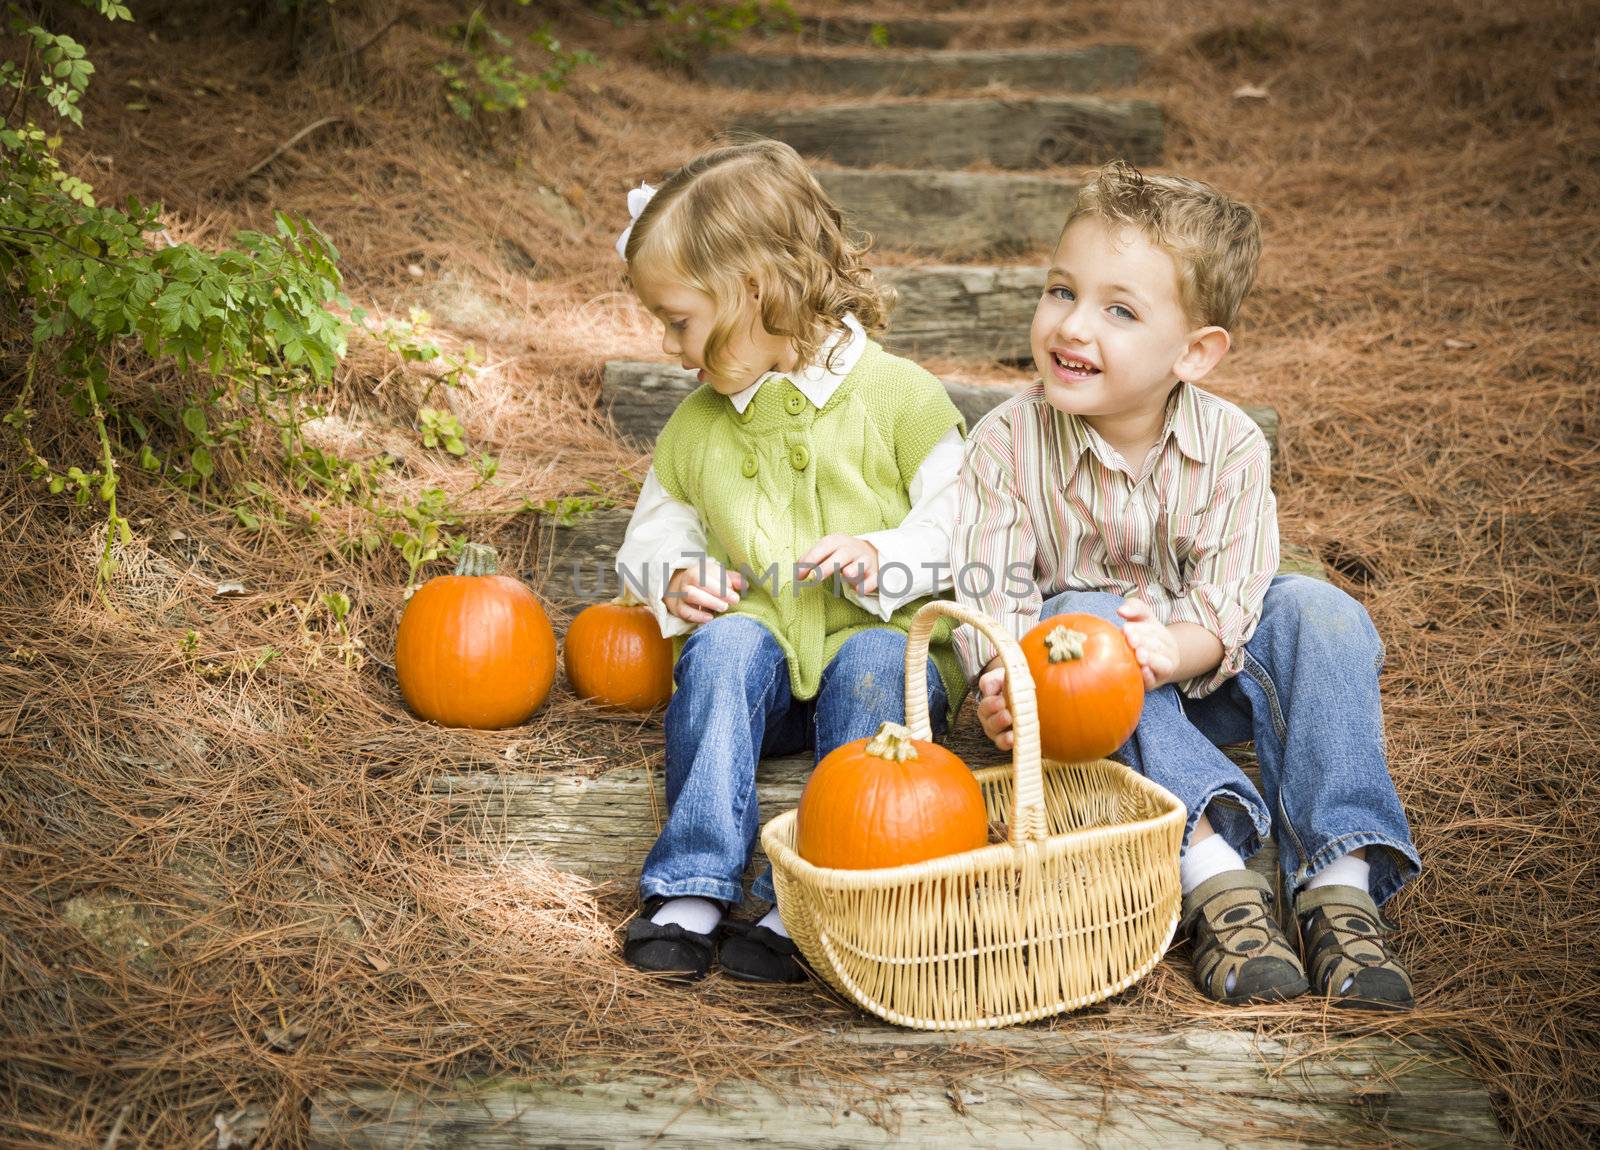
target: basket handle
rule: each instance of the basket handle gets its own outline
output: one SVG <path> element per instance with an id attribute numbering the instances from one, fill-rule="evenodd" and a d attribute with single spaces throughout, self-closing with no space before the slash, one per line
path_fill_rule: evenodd
<path id="1" fill-rule="evenodd" d="M 914 738 L 931 741 L 926 672 L 929 642 L 939 616 L 948 616 L 977 628 L 998 648 L 1006 674 L 1006 693 L 1013 720 L 1014 809 L 1009 828 L 1009 841 L 1015 844 L 1028 841 L 1041 841 L 1048 837 L 1041 770 L 1039 730 L 1035 689 L 1026 660 L 1016 641 L 988 616 L 949 600 L 934 599 L 918 609 L 910 627 L 907 646 L 905 694 L 906 722 Z"/>

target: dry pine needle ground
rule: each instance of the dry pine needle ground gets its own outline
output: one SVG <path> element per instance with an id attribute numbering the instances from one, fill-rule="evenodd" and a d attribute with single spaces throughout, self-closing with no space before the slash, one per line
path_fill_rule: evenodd
<path id="1" fill-rule="evenodd" d="M 1519 1146 L 1571 1147 L 1600 1131 L 1599 771 L 1596 539 L 1600 539 L 1600 283 L 1600 18 L 1583 3 L 1134 3 L 947 6 L 961 47 L 1098 39 L 1137 42 L 1152 63 L 1135 93 L 1161 101 L 1169 120 L 1168 168 L 1214 181 L 1262 209 L 1268 252 L 1238 348 L 1214 383 L 1234 399 L 1277 404 L 1285 423 L 1277 486 L 1285 537 L 1309 543 L 1372 614 L 1389 647 L 1384 683 L 1392 762 L 1427 870 L 1392 906 L 1421 997 L 1415 1014 L 1385 1023 L 1324 1017 L 1314 1006 L 1220 1012 L 1190 989 L 1180 956 L 1105 1010 L 1053 1026 L 1214 1024 L 1290 1030 L 1335 1042 L 1360 1029 L 1444 1038 L 1471 1056 Z M 0 859 L 0 1144 L 47 1147 L 205 1144 L 220 1113 L 261 1127 L 260 1145 L 303 1145 L 305 1100 L 323 1087 L 358 1080 L 416 1085 L 469 1068 L 552 1076 L 588 1060 L 715 1084 L 732 1076 L 775 1082 L 802 1066 L 847 1084 L 871 1064 L 827 1034 L 853 1014 L 815 989 L 766 994 L 720 985 L 666 992 L 621 964 L 614 939 L 631 875 L 598 892 L 546 865 L 508 861 L 489 832 L 448 820 L 429 780 L 465 768 L 590 772 L 657 752 L 659 725 L 597 720 L 561 689 L 527 728 L 499 733 L 443 732 L 408 717 L 385 667 L 406 572 L 391 554 L 351 560 L 336 547 L 351 512 L 248 536 L 205 507 L 130 473 L 123 496 L 139 531 L 101 601 L 93 590 L 98 520 L 24 482 L 9 441 L 0 473 Z M 329 398 L 329 446 L 396 452 L 398 491 L 445 486 L 482 512 L 473 529 L 531 570 L 539 532 L 505 504 L 599 490 L 625 501 L 643 468 L 592 409 L 603 359 L 654 354 L 652 325 L 624 297 L 610 243 L 624 221 L 623 189 L 684 159 L 735 113 L 785 99 L 721 92 L 650 65 L 647 31 L 618 31 L 576 7 L 490 13 L 516 31 L 550 17 L 562 39 L 603 58 L 487 140 L 466 137 L 438 99 L 438 31 L 463 15 L 441 0 L 394 7 L 368 0 L 339 11 L 346 46 L 381 32 L 352 64 L 314 42 L 291 74 L 280 24 L 198 4 L 140 4 L 135 27 L 81 27 L 98 70 L 71 161 L 103 191 L 163 200 L 176 236 L 212 244 L 284 207 L 313 219 L 340 247 L 352 299 L 382 316 L 426 306 L 439 342 L 484 352 L 472 386 L 448 397 L 475 447 L 501 457 L 503 488 L 469 494 L 473 477 L 418 445 L 414 407 L 428 382 L 359 344 Z M 173 402 L 187 382 L 133 358 L 113 373 L 121 395 Z M 953 1045 L 924 1069 L 953 1079 L 1018 1064 L 1016 1053 Z M 82 427 L 42 401 L 37 442 L 57 459 L 88 455 Z M 348 635 L 295 605 L 335 590 L 355 604 Z M 1072 1062 L 1040 1068 L 1139 1090 L 1127 1069 Z M 8 329 L 3 354 L 8 406 L 26 346 Z M 268 463 L 246 473 L 296 499 Z"/>

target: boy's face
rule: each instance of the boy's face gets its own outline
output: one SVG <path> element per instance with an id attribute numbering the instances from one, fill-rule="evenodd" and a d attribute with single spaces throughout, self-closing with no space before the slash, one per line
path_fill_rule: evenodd
<path id="1" fill-rule="evenodd" d="M 745 307 L 749 322 L 742 313 L 734 335 L 725 346 L 724 359 L 734 365 L 730 377 L 714 376 L 705 369 L 705 344 L 717 317 L 717 304 L 710 295 L 676 279 L 654 273 L 646 265 L 633 268 L 632 279 L 637 297 L 663 324 L 662 353 L 677 357 L 684 368 L 696 371 L 699 382 L 708 383 L 720 394 L 731 395 L 743 390 L 773 366 L 766 333 L 760 330 L 752 307 Z"/>
<path id="2" fill-rule="evenodd" d="M 1090 216 L 1075 220 L 1066 230 L 1053 255 L 1046 286 L 1032 321 L 1031 342 L 1035 364 L 1044 382 L 1046 400 L 1057 410 L 1081 416 L 1104 434 L 1101 419 L 1122 427 L 1145 418 L 1160 420 L 1193 331 L 1179 297 L 1178 274 L 1174 259 L 1135 229 Z"/>

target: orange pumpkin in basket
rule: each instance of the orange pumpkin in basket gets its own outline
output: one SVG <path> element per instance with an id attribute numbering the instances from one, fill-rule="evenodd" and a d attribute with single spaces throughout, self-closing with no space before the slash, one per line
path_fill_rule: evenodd
<path id="1" fill-rule="evenodd" d="M 1123 744 L 1137 726 L 1145 696 L 1141 669 L 1131 647 L 1117 625 L 1089 614 L 1057 615 L 1036 625 L 1019 641 L 1036 688 L 1041 750 L 1046 758 L 1064 762 L 1084 762 L 1104 758 Z"/>
<path id="2" fill-rule="evenodd" d="M 875 737 L 847 743 L 831 752 L 817 765 L 802 794 L 796 818 L 796 850 L 803 859 L 822 868 L 867 869 L 905 865 L 981 847 L 987 844 L 987 815 L 977 779 L 959 757 L 935 743 L 913 739 L 908 727 L 885 722 Z"/>
<path id="3" fill-rule="evenodd" d="M 564 663 L 568 679 L 578 696 L 614 706 L 643 711 L 664 705 L 672 692 L 673 644 L 662 635 L 657 620 L 647 607 L 613 602 L 586 607 L 572 622 L 565 637 Z"/>
<path id="4" fill-rule="evenodd" d="M 553 684 L 556 662 L 555 636 L 547 615 L 535 595 L 520 580 L 496 573 L 497 555 L 491 546 L 468 544 L 463 550 L 454 574 L 435 577 L 414 593 L 405 608 L 396 637 L 395 668 L 403 696 L 416 715 L 449 726 L 491 729 L 521 724 L 544 702 Z"/>

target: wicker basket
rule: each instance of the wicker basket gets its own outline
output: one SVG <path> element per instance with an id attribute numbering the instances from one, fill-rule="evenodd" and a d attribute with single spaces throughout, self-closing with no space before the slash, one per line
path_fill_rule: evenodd
<path id="1" fill-rule="evenodd" d="M 796 813 L 792 810 L 767 822 L 762 833 L 786 927 L 811 967 L 842 993 L 889 1022 L 920 1029 L 953 1030 L 1001 1027 L 1083 1007 L 1123 990 L 1154 967 L 1172 938 L 1180 908 L 1178 862 L 1185 811 L 1173 794 L 1116 762 L 1041 762 L 1035 690 L 1021 649 L 989 619 L 948 601 L 932 601 L 917 612 L 906 654 L 907 725 L 918 739 L 930 739 L 925 670 L 930 635 L 940 614 L 976 625 L 999 647 L 1005 668 L 1015 737 L 1013 765 L 976 771 L 990 819 L 1008 822 L 1009 841 L 912 865 L 871 870 L 819 869 L 800 858 L 795 849 Z"/>

